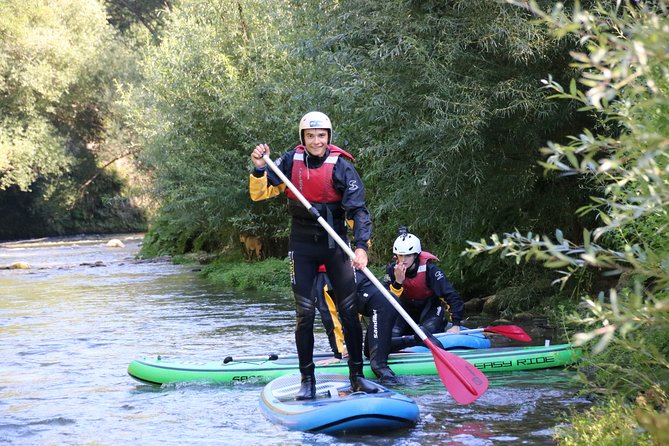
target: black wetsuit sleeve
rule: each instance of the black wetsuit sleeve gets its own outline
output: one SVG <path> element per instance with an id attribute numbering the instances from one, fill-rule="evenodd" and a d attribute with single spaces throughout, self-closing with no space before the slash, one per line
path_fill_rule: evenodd
<path id="1" fill-rule="evenodd" d="M 288 179 L 291 180 L 292 166 L 294 151 L 294 149 L 285 153 L 275 160 L 274 161 L 277 166 Z M 284 183 L 274 172 L 271 168 L 267 167 L 268 179 L 268 185 L 273 186 L 277 186 Z"/>
<path id="2" fill-rule="evenodd" d="M 395 297 L 399 299 L 403 292 L 403 286 L 397 283 L 394 275 L 394 271 L 396 264 L 395 262 L 390 262 L 386 267 L 383 281 L 384 285 Z"/>
<path id="3" fill-rule="evenodd" d="M 428 263 L 427 272 L 427 283 L 434 293 L 436 297 L 444 299 L 448 305 L 452 320 L 454 325 L 459 325 L 464 316 L 464 303 L 463 301 L 442 270 L 437 266 L 431 263 Z"/>
<path id="4" fill-rule="evenodd" d="M 341 204 L 346 213 L 346 218 L 354 221 L 354 247 L 368 250 L 368 243 L 371 237 L 372 225 L 370 213 L 365 204 L 365 189 L 359 174 L 351 163 L 340 156 L 334 170 L 334 186 L 342 195 L 342 200 Z"/>
<path id="5" fill-rule="evenodd" d="M 383 280 L 384 285 L 388 286 L 389 285 L 393 283 L 395 281 L 394 272 L 395 263 L 393 262 L 392 262 L 388 264 L 387 263 Z"/>

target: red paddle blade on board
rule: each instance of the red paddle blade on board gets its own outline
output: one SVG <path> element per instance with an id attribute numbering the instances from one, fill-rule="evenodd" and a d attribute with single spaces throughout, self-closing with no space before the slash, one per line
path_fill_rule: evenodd
<path id="1" fill-rule="evenodd" d="M 438 373 L 447 390 L 456 401 L 461 404 L 470 404 L 484 394 L 488 387 L 488 378 L 476 367 L 460 357 L 454 354 L 437 347 L 431 340 L 425 339 L 424 341 L 432 353 L 434 358 Z"/>
<path id="2" fill-rule="evenodd" d="M 533 339 L 520 327 L 515 325 L 502 325 L 500 326 L 493 326 L 485 328 L 484 331 L 485 332 L 493 333 L 502 335 L 511 339 L 523 342 L 529 342 Z"/>

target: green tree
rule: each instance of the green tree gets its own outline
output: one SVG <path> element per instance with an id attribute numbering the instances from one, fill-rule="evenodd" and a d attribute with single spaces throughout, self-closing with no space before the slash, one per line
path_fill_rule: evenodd
<path id="1" fill-rule="evenodd" d="M 328 100 L 345 140 L 359 158 L 374 219 L 375 232 L 374 249 L 378 259 L 387 259 L 399 225 L 407 225 L 424 240 L 424 245 L 438 255 L 460 289 L 469 294 L 485 292 L 526 279 L 527 270 L 501 270 L 501 266 L 481 261 L 474 263 L 458 256 L 468 238 L 500 230 L 511 222 L 526 230 L 542 230 L 548 221 L 557 222 L 572 234 L 581 234 L 581 224 L 572 212 L 585 203 L 582 184 L 577 177 L 542 176 L 537 147 L 548 138 L 559 140 L 578 130 L 587 116 L 579 116 L 572 104 L 547 102 L 539 80 L 550 73 L 558 79 L 568 79 L 574 70 L 568 66 L 569 50 L 575 46 L 575 39 L 551 40 L 545 27 L 533 26 L 531 13 L 502 3 L 486 1 L 375 1 L 343 0 L 314 20 L 315 48 L 327 57 L 327 77 L 315 77 L 322 91 L 331 92 Z"/>
<path id="2" fill-rule="evenodd" d="M 145 244 L 147 252 L 184 252 L 202 249 L 217 251 L 235 241 L 239 232 L 279 234 L 274 240 L 274 247 L 285 237 L 286 218 L 279 208 L 264 203 L 252 204 L 248 196 L 249 153 L 257 141 L 268 141 L 277 151 L 295 140 L 295 134 L 287 135 L 282 129 L 295 127 L 291 117 L 295 102 L 292 75 L 298 72 L 288 50 L 292 44 L 281 31 L 294 27 L 291 16 L 284 1 L 196 1 L 180 4 L 171 15 L 162 43 L 150 53 L 143 63 L 146 85 L 141 95 L 129 93 L 137 99 L 133 121 L 146 141 L 145 161 L 155 172 L 155 190 L 162 207 Z M 281 255 L 284 249 L 272 251 L 271 242 L 269 254 Z"/>
<path id="3" fill-rule="evenodd" d="M 584 294 L 580 299 L 587 310 L 570 318 L 581 331 L 574 336 L 575 344 L 592 344 L 589 381 L 595 387 L 609 389 L 609 398 L 626 397 L 638 424 L 644 427 L 657 444 L 667 443 L 669 370 L 669 240 L 667 229 L 669 218 L 669 56 L 665 48 L 669 37 L 669 23 L 665 1 L 622 5 L 598 4 L 590 9 L 581 9 L 578 4 L 569 14 L 557 5 L 551 12 L 544 12 L 534 3 L 522 3 L 551 27 L 559 38 L 574 33 L 582 43 L 581 50 L 573 53 L 573 65 L 580 70 L 581 91 L 573 80 L 567 89 L 550 77 L 545 83 L 557 98 L 571 99 L 598 116 L 596 131 L 586 130 L 566 144 L 551 143 L 543 150 L 547 156 L 544 166 L 547 170 L 585 177 L 598 186 L 599 193 L 579 212 L 596 214 L 598 225 L 585 231 L 582 243 L 571 241 L 558 229 L 554 237 L 516 232 L 471 244 L 468 254 L 495 253 L 518 260 L 537 260 L 560 272 L 562 284 L 586 269 L 620 277 L 615 287 L 597 295 Z M 627 431 L 617 435 L 607 434 L 607 444 L 614 444 L 631 434 Z M 567 439 L 578 437 L 579 430 L 562 430 Z M 590 422 L 589 426 L 596 431 L 601 422 Z M 600 425 L 607 424 L 605 411 Z"/>
<path id="4" fill-rule="evenodd" d="M 107 169 L 115 160 L 131 156 L 134 148 L 131 142 L 132 134 L 121 131 L 120 112 L 115 104 L 115 82 L 122 83 L 132 78 L 135 51 L 128 38 L 118 38 L 107 22 L 105 10 L 98 1 L 69 0 L 20 2 L 12 0 L 0 4 L 0 111 L 0 203 L 1 211 L 0 239 L 74 232 L 137 230 L 143 226 L 142 217 L 128 201 L 123 189 L 125 182 L 114 169 Z"/>
<path id="5" fill-rule="evenodd" d="M 65 94 L 76 82 L 103 42 L 106 25 L 104 12 L 96 2 L 69 0 L 50 2 L 34 0 L 25 2 L 5 1 L 0 6 L 0 109 L 2 113 L 0 120 L 0 191 L 13 186 L 26 191 L 38 177 L 57 174 L 67 167 L 72 158 L 65 150 L 62 138 L 52 124 L 54 109 Z"/>
<path id="6" fill-rule="evenodd" d="M 368 2 L 350 0 L 339 2 L 184 2 L 176 7 L 163 43 L 145 63 L 149 96 L 137 109 L 154 110 L 155 115 L 136 118 L 137 123 L 149 123 L 145 130 L 163 207 L 155 235 L 177 251 L 225 243 L 237 231 L 285 235 L 286 219 L 274 204 L 251 204 L 246 197 L 246 173 L 249 147 L 266 140 L 276 151 L 290 148 L 296 142 L 295 123 L 306 110 L 324 110 L 335 122 L 334 142 L 358 156 L 369 190 L 369 205 L 375 215 L 375 250 L 384 260 L 399 224 L 409 224 L 440 256 L 446 252 L 454 269 L 465 239 L 516 218 L 534 228 L 545 214 L 578 227 L 570 211 L 579 206 L 576 180 L 542 177 L 534 148 L 549 135 L 561 136 L 574 129 L 575 121 L 570 105 L 546 104 L 538 79 L 549 71 L 565 76 L 567 51 L 574 42 L 548 43 L 546 34 L 530 24 L 531 15 L 504 5 L 475 2 Z"/>

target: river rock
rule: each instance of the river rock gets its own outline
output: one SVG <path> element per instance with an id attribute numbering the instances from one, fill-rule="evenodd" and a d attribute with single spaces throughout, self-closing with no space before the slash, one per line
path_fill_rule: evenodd
<path id="1" fill-rule="evenodd" d="M 121 240 L 117 239 L 112 239 L 108 241 L 105 246 L 107 247 L 114 248 L 123 248 L 126 246 L 125 245 Z"/>
<path id="2" fill-rule="evenodd" d="M 465 314 L 477 314 L 482 312 L 484 306 L 485 298 L 480 297 L 470 299 L 464 303 L 465 307 Z"/>
<path id="3" fill-rule="evenodd" d="M 0 265 L 0 269 L 31 269 L 31 265 L 25 262 L 15 262 L 9 265 L 1 266 Z"/>
<path id="4" fill-rule="evenodd" d="M 528 312 L 521 312 L 513 315 L 512 318 L 513 321 L 522 322 L 526 322 L 533 321 L 540 316 L 538 316 L 532 313 Z"/>
<path id="5" fill-rule="evenodd" d="M 500 314 L 499 307 L 500 303 L 497 295 L 492 295 L 485 298 L 484 297 L 485 301 L 483 305 L 482 312 L 491 315 L 495 315 L 495 316 Z"/>
<path id="6" fill-rule="evenodd" d="M 186 253 L 183 257 L 191 262 L 202 264 L 208 264 L 216 260 L 218 256 L 216 254 L 208 253 L 204 251 L 200 251 L 193 253 Z"/>

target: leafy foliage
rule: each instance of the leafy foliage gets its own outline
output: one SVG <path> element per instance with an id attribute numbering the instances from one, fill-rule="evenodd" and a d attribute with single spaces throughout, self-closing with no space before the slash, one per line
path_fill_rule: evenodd
<path id="1" fill-rule="evenodd" d="M 26 191 L 40 176 L 56 175 L 66 169 L 71 161 L 71 155 L 65 151 L 64 144 L 57 131 L 51 124 L 55 106 L 76 82 L 90 60 L 94 58 L 104 38 L 105 18 L 102 9 L 94 3 L 75 0 L 60 0 L 49 6 L 44 2 L 35 0 L 26 2 L 4 1 L 0 9 L 0 107 L 2 114 L 0 121 L 0 191 L 12 186 Z"/>
<path id="2" fill-rule="evenodd" d="M 144 216 L 128 198 L 127 181 L 111 166 L 118 160 L 125 161 L 132 158 L 137 149 L 132 143 L 132 132 L 120 129 L 119 111 L 115 102 L 115 82 L 122 82 L 132 77 L 133 60 L 137 57 L 107 23 L 105 9 L 96 1 L 69 0 L 20 2 L 12 0 L 0 4 L 0 144 L 0 229 L 0 238 L 30 237 L 53 234 L 137 230 L 144 229 Z"/>
<path id="3" fill-rule="evenodd" d="M 188 251 L 199 238 L 204 249 L 219 250 L 229 245 L 240 232 L 261 235 L 268 233 L 274 236 L 266 242 L 266 253 L 284 255 L 287 223 L 286 212 L 274 203 L 251 203 L 248 193 L 249 152 L 257 142 L 267 141 L 278 153 L 297 144 L 297 131 L 287 133 L 276 129 L 294 128 L 306 104 L 317 106 L 304 98 L 318 98 L 315 87 L 306 86 L 311 70 L 303 68 L 290 49 L 293 43 L 290 30 L 305 30 L 299 20 L 303 13 L 283 1 L 195 1 L 186 3 L 170 17 L 169 31 L 162 42 L 147 58 L 143 66 L 149 88 L 136 110 L 149 110 L 149 115 L 137 114 L 136 121 L 147 142 L 146 162 L 156 170 L 156 193 L 163 204 L 161 211 L 166 220 L 161 226 L 162 238 L 186 240 L 180 246 Z"/>
<path id="4" fill-rule="evenodd" d="M 338 102 L 350 110 L 343 122 L 361 148 L 360 165 L 370 192 L 369 197 L 376 227 L 376 247 L 386 259 L 398 225 L 406 224 L 426 241 L 425 245 L 438 254 L 456 269 L 459 253 L 467 237 L 473 233 L 486 233 L 509 221 L 522 222 L 530 228 L 535 228 L 544 213 L 558 219 L 567 213 L 559 211 L 575 206 L 564 192 L 575 186 L 543 177 L 536 163 L 539 155 L 535 148 L 550 135 L 559 139 L 574 127 L 574 116 L 564 107 L 546 102 L 537 80 L 548 71 L 564 75 L 569 41 L 551 45 L 542 29 L 531 25 L 528 13 L 500 4 L 482 1 L 454 2 L 376 2 L 345 1 L 340 3 L 340 12 L 332 18 L 330 28 L 340 31 L 329 43 L 341 70 Z"/>
<path id="5" fill-rule="evenodd" d="M 594 343 L 592 354 L 607 352 L 605 356 L 592 356 L 590 360 L 597 371 L 590 376 L 593 385 L 604 385 L 612 392 L 637 398 L 637 420 L 659 441 L 657 426 L 666 425 L 669 381 L 669 360 L 666 334 L 669 329 L 669 238 L 666 229 L 669 206 L 668 120 L 665 112 L 669 99 L 669 59 L 665 46 L 669 33 L 666 3 L 613 8 L 599 5 L 589 11 L 577 7 L 570 16 L 557 6 L 551 13 L 544 13 L 533 3 L 530 8 L 561 37 L 569 32 L 579 35 L 583 52 L 573 52 L 574 64 L 582 73 L 579 81 L 586 88 L 582 93 L 573 80 L 567 90 L 551 78 L 545 82 L 556 98 L 567 98 L 581 103 L 584 109 L 599 115 L 601 134 L 586 130 L 567 144 L 550 143 L 544 150 L 547 155 L 544 167 L 567 175 L 587 176 L 600 191 L 580 213 L 595 213 L 599 227 L 584 231 L 582 244 L 565 239 L 560 229 L 551 237 L 515 232 L 470 244 L 468 254 L 495 253 L 517 260 L 540 260 L 546 267 L 559 269 L 564 283 L 581 269 L 593 269 L 622 277 L 618 285 L 596 296 L 583 295 L 584 313 L 573 315 L 572 320 L 584 330 L 574 337 L 577 344 Z"/>
<path id="6" fill-rule="evenodd" d="M 652 440 L 647 433 L 636 431 L 633 419 L 633 412 L 622 400 L 612 401 L 603 406 L 594 407 L 582 414 L 572 414 L 569 419 L 570 427 L 561 426 L 557 428 L 556 436 L 560 441 L 560 445 L 571 446 L 592 446 L 653 445 Z"/>
<path id="7" fill-rule="evenodd" d="M 161 46 L 155 48 L 143 64 L 147 83 L 133 121 L 149 147 L 144 160 L 155 169 L 157 195 L 162 205 L 161 240 L 180 240 L 179 249 L 191 250 L 198 239 L 206 249 L 220 250 L 234 242 L 238 232 L 267 235 L 272 255 L 283 255 L 288 223 L 282 207 L 276 203 L 251 203 L 247 197 L 248 152 L 257 142 L 268 142 L 276 154 L 297 144 L 297 121 L 304 112 L 315 109 L 327 112 L 335 124 L 334 143 L 355 154 L 367 187 L 369 206 L 374 215 L 373 261 L 386 262 L 398 225 L 407 225 L 424 240 L 425 247 L 440 256 L 460 287 L 479 293 L 504 279 L 511 283 L 515 278 L 489 274 L 499 266 L 472 262 L 458 256 L 467 238 L 498 230 L 511 220 L 533 230 L 542 229 L 545 221 L 558 221 L 578 235 L 582 227 L 572 211 L 585 203 L 578 178 L 542 177 L 537 146 L 549 138 L 560 140 L 579 126 L 573 105 L 546 101 L 538 80 L 549 72 L 567 80 L 567 60 L 572 41 L 551 42 L 545 30 L 532 25 L 528 12 L 489 2 L 370 2 L 228 1 L 194 1 L 180 3 L 171 15 Z"/>

